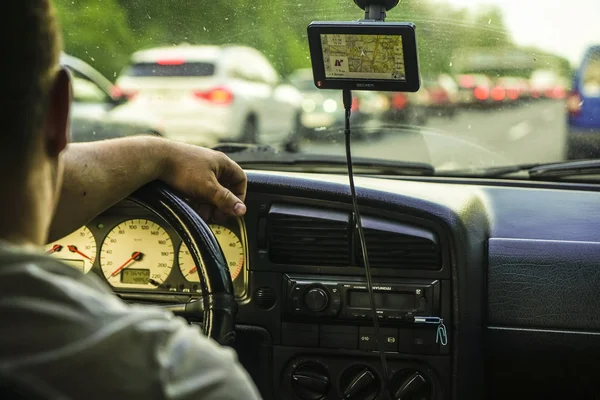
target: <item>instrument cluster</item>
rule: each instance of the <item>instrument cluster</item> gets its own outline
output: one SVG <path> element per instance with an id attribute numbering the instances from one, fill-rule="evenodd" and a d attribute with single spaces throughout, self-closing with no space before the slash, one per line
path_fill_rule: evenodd
<path id="1" fill-rule="evenodd" d="M 85 273 L 94 273 L 106 281 L 117 292 L 188 293 L 200 293 L 200 281 L 195 264 L 186 246 L 179 235 L 164 220 L 132 202 L 124 201 L 96 218 L 76 231 L 46 246 L 46 253 Z M 213 224 L 209 225 L 218 240 L 228 264 L 237 298 L 242 298 L 246 295 L 247 269 L 247 237 L 243 219 L 232 218 L 223 224 Z"/>

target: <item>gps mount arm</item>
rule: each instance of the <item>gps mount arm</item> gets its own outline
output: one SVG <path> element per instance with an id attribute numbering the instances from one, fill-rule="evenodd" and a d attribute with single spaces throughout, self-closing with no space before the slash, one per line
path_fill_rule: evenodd
<path id="1" fill-rule="evenodd" d="M 386 11 L 388 11 L 395 7 L 399 2 L 401 0 L 354 0 L 355 4 L 362 9 L 365 10 L 365 17 L 363 21 L 385 21 Z"/>

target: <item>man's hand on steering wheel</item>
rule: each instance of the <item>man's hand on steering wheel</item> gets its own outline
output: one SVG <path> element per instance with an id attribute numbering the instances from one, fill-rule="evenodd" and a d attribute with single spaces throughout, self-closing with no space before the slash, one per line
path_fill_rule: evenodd
<path id="1" fill-rule="evenodd" d="M 189 198 L 190 203 L 204 220 L 212 220 L 219 221 L 229 216 L 243 216 L 246 211 L 245 200 L 247 184 L 247 176 L 240 166 L 224 154 L 210 149 L 179 143 L 172 143 L 168 148 L 160 179 Z"/>

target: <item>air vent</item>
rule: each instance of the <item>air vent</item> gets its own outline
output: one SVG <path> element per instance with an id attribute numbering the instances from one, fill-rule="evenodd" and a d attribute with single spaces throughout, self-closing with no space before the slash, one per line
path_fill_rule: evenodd
<path id="1" fill-rule="evenodd" d="M 332 210 L 299 206 L 277 204 L 272 206 L 269 212 L 267 224 L 267 231 L 269 246 L 269 258 L 273 263 L 313 266 L 349 266 L 349 258 L 350 217 L 349 213 Z"/>
<path id="2" fill-rule="evenodd" d="M 384 268 L 426 270 L 437 270 L 441 268 L 442 264 L 441 250 L 436 236 L 433 232 L 417 227 L 370 217 L 363 217 L 363 224 L 371 268 Z M 356 246 L 356 253 L 358 257 L 359 264 L 363 266 L 362 253 L 357 235 Z"/>

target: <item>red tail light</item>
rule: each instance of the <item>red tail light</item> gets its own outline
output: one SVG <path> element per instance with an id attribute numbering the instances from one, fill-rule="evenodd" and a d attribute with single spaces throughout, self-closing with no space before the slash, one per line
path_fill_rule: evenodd
<path id="1" fill-rule="evenodd" d="M 488 99 L 490 92 L 489 88 L 483 86 L 479 86 L 474 89 L 474 95 L 478 100 L 482 101 Z"/>
<path id="2" fill-rule="evenodd" d="M 115 99 L 119 99 L 124 97 L 130 100 L 137 95 L 137 91 L 131 90 L 124 90 L 117 86 L 112 86 L 110 93 L 112 98 Z"/>
<path id="3" fill-rule="evenodd" d="M 207 91 L 195 91 L 194 96 L 199 99 L 205 100 L 215 104 L 222 105 L 227 105 L 232 102 L 234 97 L 232 92 L 225 88 L 217 88 Z"/>
<path id="4" fill-rule="evenodd" d="M 506 95 L 506 91 L 502 87 L 498 86 L 492 89 L 491 94 L 492 99 L 496 101 L 501 101 L 505 99 Z"/>
<path id="5" fill-rule="evenodd" d="M 393 108 L 399 110 L 403 110 L 406 106 L 408 102 L 407 96 L 402 93 L 396 93 L 393 95 L 392 102 Z"/>
<path id="6" fill-rule="evenodd" d="M 552 89 L 551 94 L 551 98 L 554 99 L 562 99 L 566 97 L 565 89 L 561 87 L 556 87 Z"/>
<path id="7" fill-rule="evenodd" d="M 568 113 L 572 116 L 577 116 L 581 113 L 582 100 L 580 94 L 576 91 L 574 91 L 568 94 L 566 101 L 566 105 Z"/>
<path id="8" fill-rule="evenodd" d="M 517 89 L 512 88 L 507 90 L 507 97 L 511 100 L 517 100 L 519 97 L 519 90 Z"/>
<path id="9" fill-rule="evenodd" d="M 186 64 L 184 59 L 179 59 L 175 58 L 173 59 L 165 59 L 159 60 L 156 62 L 158 65 L 165 66 L 173 66 Z"/>
<path id="10" fill-rule="evenodd" d="M 352 100 L 351 111 L 353 112 L 358 111 L 359 107 L 359 99 L 355 97 Z"/>

